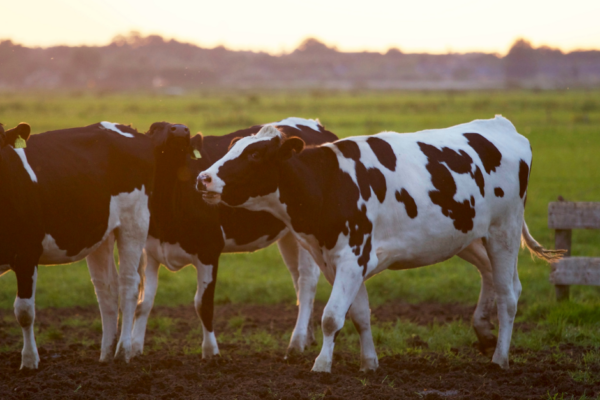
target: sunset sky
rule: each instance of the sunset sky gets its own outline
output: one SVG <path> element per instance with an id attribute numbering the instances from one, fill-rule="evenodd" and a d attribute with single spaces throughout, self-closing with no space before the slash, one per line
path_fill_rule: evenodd
<path id="1" fill-rule="evenodd" d="M 414 1 L 372 0 L 366 1 L 338 0 L 226 0 L 210 1 L 170 0 L 21 0 L 2 3 L 1 7 L 0 39 L 9 39 L 28 46 L 75 45 L 106 45 L 114 36 L 136 30 L 144 34 L 155 34 L 207 47 L 222 45 L 235 50 L 267 51 L 274 54 L 292 51 L 305 37 L 315 37 L 344 51 L 368 50 L 384 51 L 393 46 L 405 52 L 428 52 L 435 53 L 479 51 L 505 53 L 516 38 L 525 37 L 536 46 L 547 45 L 565 50 L 600 48 L 600 0 L 572 0 L 568 1 L 522 0 L 489 1 L 481 0 L 428 0 Z"/>

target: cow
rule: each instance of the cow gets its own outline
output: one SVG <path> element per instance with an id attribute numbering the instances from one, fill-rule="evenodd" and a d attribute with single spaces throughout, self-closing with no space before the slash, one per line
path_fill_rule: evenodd
<path id="1" fill-rule="evenodd" d="M 86 127 L 58 130 L 30 136 L 30 126 L 23 123 L 14 128 L 0 134 L 0 274 L 13 269 L 17 279 L 17 294 L 14 306 L 16 318 L 22 329 L 24 341 L 21 368 L 37 369 L 39 360 L 33 329 L 35 314 L 35 293 L 38 265 L 67 264 L 86 258 L 101 312 L 103 330 L 100 361 L 108 361 L 111 355 L 128 362 L 133 357 L 131 336 L 135 310 L 141 287 L 144 263 L 142 255 L 150 223 L 150 205 L 159 206 L 161 198 L 166 198 L 154 181 L 177 179 L 178 163 L 186 162 L 186 152 L 190 150 L 190 136 L 188 127 L 179 124 L 155 123 L 145 135 L 128 126 L 102 121 Z M 115 350 L 119 308 L 122 313 L 121 334 Z M 115 241 L 119 252 L 119 273 L 115 269 L 113 251 Z"/>
<path id="2" fill-rule="evenodd" d="M 158 284 L 158 271 L 161 263 L 169 270 L 175 272 L 191 263 L 197 270 L 197 289 L 194 301 L 196 311 L 201 320 L 203 331 L 202 358 L 211 358 L 219 353 L 213 325 L 213 303 L 220 253 L 256 251 L 277 242 L 284 261 L 291 273 L 299 305 L 298 318 L 286 355 L 294 351 L 302 352 L 314 339 L 311 321 L 313 302 L 320 270 L 308 252 L 299 246 L 283 222 L 264 211 L 252 211 L 224 206 L 215 207 L 207 204 L 195 187 L 195 179 L 200 173 L 226 154 L 231 142 L 256 133 L 265 125 L 256 125 L 221 137 L 196 135 L 190 141 L 197 155 L 196 160 L 190 159 L 189 169 L 180 173 L 182 179 L 166 182 L 174 187 L 162 192 L 174 195 L 173 202 L 162 202 L 168 207 L 160 209 L 152 218 L 146 250 L 148 260 L 144 296 L 137 309 L 133 335 L 134 354 L 142 354 L 146 327 L 153 304 Z M 318 120 L 313 120 L 291 117 L 268 125 L 277 127 L 285 137 L 299 137 L 309 144 L 314 145 L 337 140 L 337 136 L 325 129 Z M 154 223 L 154 219 L 163 221 L 160 229 Z"/>
<path id="3" fill-rule="evenodd" d="M 457 255 L 477 264 L 482 274 L 483 288 L 478 308 L 489 315 L 495 294 L 500 330 L 491 362 L 508 369 L 508 356 L 514 319 L 521 290 L 517 269 L 520 238 L 535 255 L 550 262 L 561 258 L 562 251 L 545 250 L 530 234 L 524 219 L 525 202 L 533 152 L 527 139 L 519 134 L 509 120 L 498 116 L 491 120 L 478 120 L 448 128 L 402 134 L 386 132 L 371 136 L 353 137 L 318 146 L 308 146 L 299 138 L 285 138 L 273 126 L 266 126 L 255 135 L 238 140 L 223 158 L 198 176 L 198 186 L 209 204 L 222 203 L 255 211 L 268 211 L 284 222 L 303 246 L 311 252 L 333 289 L 322 316 L 323 346 L 311 370 L 330 373 L 335 339 L 348 312 L 360 334 L 361 350 L 361 371 L 375 370 L 378 362 L 370 327 L 370 313 L 365 281 L 385 269 L 398 270 L 415 268 L 441 262 Z M 480 326 L 478 334 L 488 335 L 490 326 Z"/>

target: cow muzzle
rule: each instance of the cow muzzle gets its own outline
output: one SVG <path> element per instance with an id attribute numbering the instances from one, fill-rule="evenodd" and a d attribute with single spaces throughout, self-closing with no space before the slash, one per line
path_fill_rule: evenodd
<path id="1" fill-rule="evenodd" d="M 201 173 L 197 178 L 196 187 L 197 190 L 202 193 L 202 196 L 205 202 L 209 204 L 218 204 L 221 199 L 221 193 L 214 190 L 211 190 L 213 185 L 213 180 L 210 174 L 205 173 Z"/>

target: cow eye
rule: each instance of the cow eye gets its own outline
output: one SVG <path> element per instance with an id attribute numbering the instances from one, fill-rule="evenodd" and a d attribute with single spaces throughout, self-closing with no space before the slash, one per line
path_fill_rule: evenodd
<path id="1" fill-rule="evenodd" d="M 250 160 L 255 161 L 260 161 L 261 157 L 261 153 L 258 151 L 253 151 L 249 156 Z"/>

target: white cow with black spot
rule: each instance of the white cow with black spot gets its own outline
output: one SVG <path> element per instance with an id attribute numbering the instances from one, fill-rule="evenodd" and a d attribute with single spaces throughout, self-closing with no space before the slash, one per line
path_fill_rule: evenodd
<path id="1" fill-rule="evenodd" d="M 558 260 L 562 252 L 545 250 L 530 235 L 524 220 L 524 209 L 532 155 L 530 144 L 507 119 L 499 116 L 490 120 L 478 120 L 449 128 L 402 134 L 387 132 L 372 136 L 353 137 L 315 147 L 304 148 L 304 142 L 297 138 L 283 139 L 278 130 L 268 125 L 255 135 L 237 141 L 226 156 L 198 176 L 198 182 L 205 194 L 205 201 L 254 210 L 266 210 L 285 222 L 302 246 L 310 251 L 334 289 L 322 316 L 323 346 L 312 371 L 331 371 L 334 342 L 348 311 L 360 333 L 361 343 L 361 370 L 376 370 L 378 361 L 370 329 L 370 313 L 364 281 L 385 269 L 400 270 L 435 264 L 457 255 L 477 265 L 482 275 L 482 290 L 478 312 L 488 323 L 474 324 L 479 337 L 493 341 L 488 320 L 495 292 L 500 326 L 492 361 L 507 369 L 512 329 L 521 287 L 517 271 L 517 257 L 521 238 L 534 254 L 549 261 Z"/>

